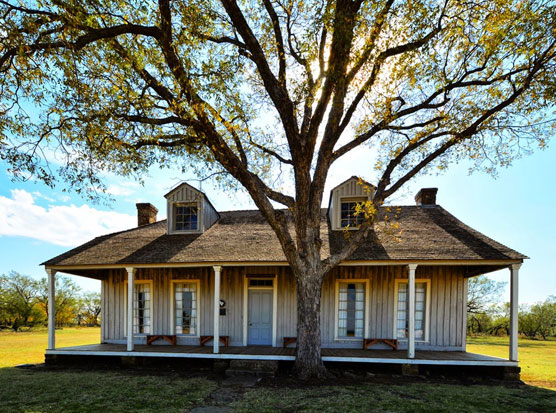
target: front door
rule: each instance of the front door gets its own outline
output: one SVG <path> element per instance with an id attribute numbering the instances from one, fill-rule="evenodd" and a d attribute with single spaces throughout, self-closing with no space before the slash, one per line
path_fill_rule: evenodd
<path id="1" fill-rule="evenodd" d="M 273 290 L 264 290 L 250 289 L 248 292 L 248 345 L 272 345 L 272 324 L 273 316 L 272 312 L 273 304 Z"/>

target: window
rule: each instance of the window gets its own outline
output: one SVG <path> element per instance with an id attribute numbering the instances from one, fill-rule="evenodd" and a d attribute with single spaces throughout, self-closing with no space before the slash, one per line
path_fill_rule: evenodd
<path id="1" fill-rule="evenodd" d="M 150 283 L 134 284 L 133 305 L 133 330 L 134 334 L 151 334 L 151 298 Z"/>
<path id="2" fill-rule="evenodd" d="M 249 282 L 249 287 L 268 287 L 272 288 L 274 284 L 274 280 L 272 279 L 250 279 Z"/>
<path id="3" fill-rule="evenodd" d="M 415 340 L 422 341 L 426 341 L 426 328 L 427 308 L 428 282 L 424 281 L 416 282 L 415 285 Z M 397 315 L 396 324 L 396 337 L 399 339 L 404 339 L 408 337 L 408 282 L 397 282 L 397 307 L 396 311 Z"/>
<path id="4" fill-rule="evenodd" d="M 362 282 L 340 282 L 338 289 L 338 313 L 337 334 L 338 338 L 363 338 L 365 331 L 365 292 L 366 284 Z"/>
<path id="5" fill-rule="evenodd" d="M 175 230 L 180 231 L 198 231 L 198 207 L 196 203 L 191 204 L 176 204 L 174 208 Z"/>
<path id="6" fill-rule="evenodd" d="M 349 200 L 345 200 L 341 202 L 340 219 L 340 228 L 353 227 L 357 227 L 363 223 L 364 219 L 364 213 L 360 213 L 355 216 L 357 204 L 366 201 L 363 199 L 351 199 Z"/>
<path id="7" fill-rule="evenodd" d="M 193 335 L 197 335 L 198 305 L 198 286 L 197 282 L 180 282 L 174 284 L 174 314 L 175 334 Z"/>

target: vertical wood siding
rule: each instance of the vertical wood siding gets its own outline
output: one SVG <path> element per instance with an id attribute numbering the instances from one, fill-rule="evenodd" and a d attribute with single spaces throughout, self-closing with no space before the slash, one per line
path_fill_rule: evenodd
<path id="1" fill-rule="evenodd" d="M 395 279 L 407 279 L 407 269 L 401 266 L 380 266 L 376 267 L 338 267 L 324 280 L 321 307 L 322 344 L 326 347 L 361 347 L 361 340 L 335 340 L 335 299 L 337 279 L 368 279 L 369 293 L 367 329 L 369 337 L 380 338 L 394 338 Z M 415 277 L 422 279 L 430 279 L 429 328 L 429 343 L 417 343 L 417 348 L 465 348 L 467 281 L 461 268 L 455 267 L 419 266 Z M 221 335 L 230 336 L 230 345 L 241 345 L 243 341 L 244 313 L 243 315 L 245 275 L 275 275 L 277 279 L 277 343 L 281 344 L 283 337 L 296 336 L 296 284 L 289 267 L 224 267 L 222 274 L 221 299 L 226 300 L 226 316 L 220 316 Z M 213 302 L 214 280 L 212 268 L 172 269 L 139 269 L 136 274 L 136 280 L 153 280 L 152 298 L 153 302 L 152 327 L 154 334 L 169 334 L 174 330 L 172 325 L 171 280 L 194 279 L 200 281 L 199 301 L 200 317 L 198 324 L 200 335 L 213 335 Z M 126 274 L 124 270 L 108 270 L 102 289 L 102 323 L 103 339 L 107 341 L 125 340 L 126 334 Z M 179 337 L 179 344 L 198 344 L 198 338 Z"/>

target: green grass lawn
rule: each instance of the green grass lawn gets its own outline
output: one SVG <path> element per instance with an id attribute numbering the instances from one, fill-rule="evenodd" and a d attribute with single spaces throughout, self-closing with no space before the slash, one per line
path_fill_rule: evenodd
<path id="1" fill-rule="evenodd" d="M 519 341 L 518 355 L 520 363 L 522 380 L 532 385 L 556 390 L 556 340 L 533 340 L 522 338 Z M 499 357 L 508 358 L 509 337 L 503 337 L 479 336 L 481 337 L 468 337 L 467 342 L 467 351 L 477 353 Z"/>
<path id="2" fill-rule="evenodd" d="M 0 368 L 5 367 L 9 367 L 29 363 L 34 364 L 44 362 L 45 349 L 47 348 L 47 344 L 48 338 L 46 329 L 24 332 L 0 331 Z M 100 342 L 100 327 L 84 327 L 82 328 L 67 328 L 56 330 L 56 347 L 63 347 L 90 344 L 95 344 Z"/>
<path id="3" fill-rule="evenodd" d="M 462 412 L 501 412 L 505 413 L 518 412 L 556 412 L 556 392 L 529 386 L 512 387 L 481 385 L 459 385 L 420 383 L 388 384 L 362 383 L 353 385 L 335 386 L 318 386 L 306 388 L 286 388 L 282 387 L 256 388 L 247 392 L 242 399 L 233 405 L 233 411 L 242 413 L 283 411 L 288 412 L 421 412 Z"/>
<path id="4" fill-rule="evenodd" d="M 200 378 L 185 378 L 169 375 L 128 374 L 112 371 L 73 371 L 69 370 L 53 371 L 42 369 L 30 369 L 2 368 L 0 372 L 0 412 L 154 412 L 183 412 L 196 405 L 202 404 L 204 400 L 216 386 L 214 382 Z"/>
<path id="5" fill-rule="evenodd" d="M 556 412 L 556 341 L 520 340 L 520 356 L 523 379 L 530 385 L 468 385 L 440 382 L 400 382 L 389 380 L 390 385 L 377 378 L 370 382 L 364 380 L 340 384 L 336 381 L 314 386 L 298 386 L 296 381 L 271 381 L 253 388 L 239 390 L 237 400 L 230 406 L 233 412 L 245 412 L 250 413 L 283 411 L 290 412 L 449 412 Z M 216 380 L 196 377 L 186 377 L 172 373 L 155 374 L 148 371 L 47 369 L 43 368 L 19 369 L 11 367 L 18 364 L 43 362 L 47 336 L 45 330 L 21 333 L 0 332 L 0 374 L 0 412 L 145 412 L 150 411 L 185 412 L 192 408 L 214 404 L 209 395 L 221 385 Z M 98 328 L 69 328 L 56 331 L 57 346 L 66 346 L 95 343 L 99 341 L 100 332 Z M 468 351 L 503 357 L 507 357 L 508 345 L 507 338 L 479 337 L 468 339 Z"/>

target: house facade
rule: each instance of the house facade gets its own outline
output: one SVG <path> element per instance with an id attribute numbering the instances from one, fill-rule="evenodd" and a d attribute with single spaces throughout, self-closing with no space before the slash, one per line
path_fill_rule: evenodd
<path id="1" fill-rule="evenodd" d="M 101 280 L 102 310 L 101 343 L 123 346 L 120 350 L 132 353 L 147 344 L 158 345 L 161 353 L 169 343 L 185 348 L 209 344 L 215 357 L 227 354 L 228 348 L 254 348 L 257 354 L 260 348 L 294 348 L 296 335 L 296 283 L 275 235 L 260 213 L 254 210 L 218 212 L 202 192 L 183 182 L 167 194 L 167 220 L 156 221 L 157 209 L 150 204 L 138 204 L 138 227 L 129 230 L 100 237 L 44 263 L 49 276 L 52 298 L 56 272 L 62 272 Z M 405 362 L 415 360 L 416 352 L 466 352 L 467 282 L 468 278 L 504 268 L 511 270 L 512 332 L 509 361 L 517 365 L 517 282 L 519 267 L 526 257 L 468 227 L 436 203 L 436 188 L 420 190 L 414 206 L 384 207 L 379 211 L 374 231 L 360 247 L 325 278 L 322 291 L 321 324 L 323 349 L 346 349 L 341 356 L 349 358 L 350 353 L 396 348 L 402 351 Z M 323 259 L 340 249 L 359 222 L 356 205 L 372 197 L 373 187 L 354 176 L 331 190 L 329 207 L 322 210 L 321 231 Z M 64 354 L 56 347 L 52 322 L 47 354 Z"/>

